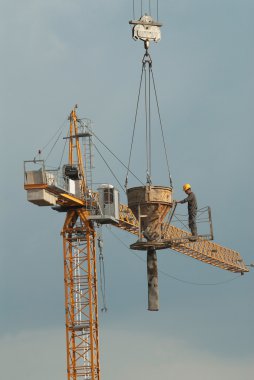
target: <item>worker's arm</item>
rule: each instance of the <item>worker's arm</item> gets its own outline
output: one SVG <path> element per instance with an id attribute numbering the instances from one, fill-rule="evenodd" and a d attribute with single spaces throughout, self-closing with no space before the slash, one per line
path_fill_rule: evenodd
<path id="1" fill-rule="evenodd" d="M 189 201 L 188 200 L 189 197 L 186 197 L 186 198 L 180 201 L 176 201 L 176 203 L 180 203 L 183 204 Z"/>

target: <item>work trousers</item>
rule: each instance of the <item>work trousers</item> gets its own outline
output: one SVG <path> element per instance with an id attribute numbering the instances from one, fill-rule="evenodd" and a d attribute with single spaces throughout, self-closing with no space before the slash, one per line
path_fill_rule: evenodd
<path id="1" fill-rule="evenodd" d="M 197 234 L 196 218 L 196 213 L 190 213 L 189 216 L 189 227 L 193 236 L 196 236 Z"/>

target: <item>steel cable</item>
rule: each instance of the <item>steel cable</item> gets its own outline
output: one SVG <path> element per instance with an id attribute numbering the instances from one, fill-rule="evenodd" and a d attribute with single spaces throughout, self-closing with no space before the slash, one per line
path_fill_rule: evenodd
<path id="1" fill-rule="evenodd" d="M 146 63 L 144 63 L 144 67 L 145 77 L 144 82 L 145 80 L 145 122 L 146 140 L 146 165 L 147 183 L 151 182 L 150 181 L 150 178 L 151 174 L 149 168 L 149 138 L 148 125 L 148 121 L 147 102 L 147 78 Z"/>
<path id="2" fill-rule="evenodd" d="M 106 312 L 107 311 L 106 300 L 106 288 L 105 269 L 103 251 L 103 240 L 101 235 L 101 231 L 100 230 L 99 235 L 97 241 L 99 249 L 99 265 L 100 283 L 100 287 L 103 304 L 103 306 L 101 310 L 102 312 L 104 311 Z"/>
<path id="3" fill-rule="evenodd" d="M 60 169 L 62 162 L 66 147 L 67 143 L 67 139 L 65 139 L 64 147 L 62 153 L 60 160 L 59 167 L 58 168 Z M 69 136 L 69 131 L 68 134 Z"/>
<path id="4" fill-rule="evenodd" d="M 118 179 L 111 168 L 110 167 L 100 152 L 94 143 L 93 144 L 93 145 L 100 156 L 106 165 L 113 176 L 116 180 L 119 185 L 124 192 L 125 192 L 125 191 L 124 187 L 123 187 Z"/>
<path id="5" fill-rule="evenodd" d="M 149 62 L 149 97 L 149 113 L 148 117 L 149 123 L 149 173 L 151 178 L 152 172 L 152 160 L 151 155 L 152 157 L 152 150 L 151 139 L 152 139 L 151 132 L 151 74 L 150 68 L 151 66 L 151 62 Z"/>
<path id="6" fill-rule="evenodd" d="M 140 81 L 138 93 L 138 97 L 137 102 L 135 116 L 134 120 L 134 124 L 132 134 L 131 144 L 129 156 L 127 171 L 126 176 L 125 183 L 125 187 L 127 190 L 128 180 L 128 176 L 129 172 L 131 172 L 129 168 L 130 168 L 130 164 L 132 152 L 134 139 L 135 132 L 136 126 L 138 109 L 139 105 L 140 96 L 142 83 L 144 70 L 144 62 L 142 65 L 142 69 Z"/>
<path id="7" fill-rule="evenodd" d="M 58 137 L 54 143 L 51 149 L 45 159 L 45 163 L 52 152 L 60 137 L 62 133 L 62 130 L 59 135 L 58 136 Z"/>
<path id="8" fill-rule="evenodd" d="M 157 93 L 155 83 L 152 67 L 152 64 L 151 67 L 151 71 L 153 83 L 154 90 L 155 94 L 156 102 L 158 113 L 160 125 L 163 142 L 164 150 L 165 155 L 166 159 L 167 166 L 169 178 L 171 188 L 172 186 L 173 188 L 173 184 L 170 172 L 169 163 L 166 147 L 164 134 L 161 117 Z"/>
<path id="9" fill-rule="evenodd" d="M 65 119 L 58 129 L 56 131 L 54 134 L 44 146 L 41 150 L 40 148 L 40 152 L 43 152 L 55 137 L 58 133 L 60 129 L 61 129 L 65 126 L 66 120 L 67 119 Z M 41 153 L 39 153 L 35 156 L 35 160 L 36 160 L 38 156 Z"/>
<path id="10" fill-rule="evenodd" d="M 130 170 L 128 168 L 109 148 L 103 143 L 101 139 L 98 138 L 93 131 L 91 131 L 92 135 L 109 151 L 125 168 L 129 170 L 127 171 L 132 174 L 143 186 L 145 184 Z"/>

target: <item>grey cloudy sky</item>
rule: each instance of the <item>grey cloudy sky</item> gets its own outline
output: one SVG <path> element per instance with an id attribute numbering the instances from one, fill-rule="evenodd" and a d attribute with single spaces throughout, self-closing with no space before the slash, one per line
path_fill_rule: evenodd
<path id="1" fill-rule="evenodd" d="M 60 234 L 63 217 L 50 209 L 36 207 L 28 203 L 23 188 L 23 160 L 33 158 L 62 124 L 75 103 L 79 103 L 79 115 L 93 120 L 95 133 L 126 163 L 128 157 L 143 51 L 142 44 L 132 40 L 128 22 L 132 17 L 132 1 L 40 0 L 2 0 L 0 7 L 1 84 L 0 99 L 2 136 L 0 150 L 2 166 L 1 206 L 0 325 L 0 344 L 1 378 L 8 380 L 63 379 L 65 375 L 65 358 L 62 244 Z M 195 190 L 200 206 L 211 205 L 216 241 L 239 251 L 247 263 L 253 262 L 253 148 L 254 134 L 253 130 L 254 4 L 252 0 L 160 0 L 160 18 L 163 23 L 161 42 L 151 48 L 153 64 L 176 198 L 182 197 L 181 184 L 189 181 Z M 253 272 L 220 286 L 195 286 L 174 280 L 160 273 L 160 311 L 156 314 L 147 312 L 146 265 L 114 237 L 108 229 L 104 234 L 108 313 L 100 316 L 102 379 L 153 379 L 157 377 L 180 380 L 184 378 L 199 380 L 251 379 L 254 368 L 254 340 Z M 236 278 L 231 274 L 169 251 L 159 254 L 159 266 L 161 270 L 180 279 L 200 283 L 215 283 Z M 154 183 L 165 183 L 161 160 L 161 146 L 155 129 L 153 151 Z M 96 180 L 116 183 L 99 158 L 95 157 Z M 133 152 L 133 167 L 140 177 L 144 174 L 137 142 Z M 123 183 L 126 172 L 113 159 L 111 163 Z M 133 237 L 113 230 L 126 245 L 133 242 Z M 127 201 L 121 193 L 122 203 Z"/>

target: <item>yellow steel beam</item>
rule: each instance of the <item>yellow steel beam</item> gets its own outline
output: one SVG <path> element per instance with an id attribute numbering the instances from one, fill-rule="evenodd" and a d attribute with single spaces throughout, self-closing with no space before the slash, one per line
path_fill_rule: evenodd
<path id="1" fill-rule="evenodd" d="M 47 189 L 48 185 L 46 184 L 25 184 L 24 187 L 25 190 L 43 189 Z"/>
<path id="2" fill-rule="evenodd" d="M 72 195 L 65 193 L 61 193 L 59 196 L 65 200 L 69 201 L 73 204 L 79 205 L 80 206 L 84 206 L 85 202 L 82 200 L 78 198 L 73 195 Z"/>
<path id="3" fill-rule="evenodd" d="M 188 238 L 191 234 L 181 229 L 171 225 L 163 224 L 163 230 L 164 231 L 163 241 L 168 241 L 168 247 L 173 250 L 214 266 L 216 266 L 222 269 L 237 273 L 249 272 L 249 271 L 240 255 L 237 251 L 224 247 L 214 242 L 213 242 L 199 238 L 195 241 L 189 241 Z M 132 212 L 127 206 L 121 204 L 119 224 L 115 226 L 136 235 L 139 235 L 139 224 Z M 179 242 L 176 240 L 179 239 Z"/>

